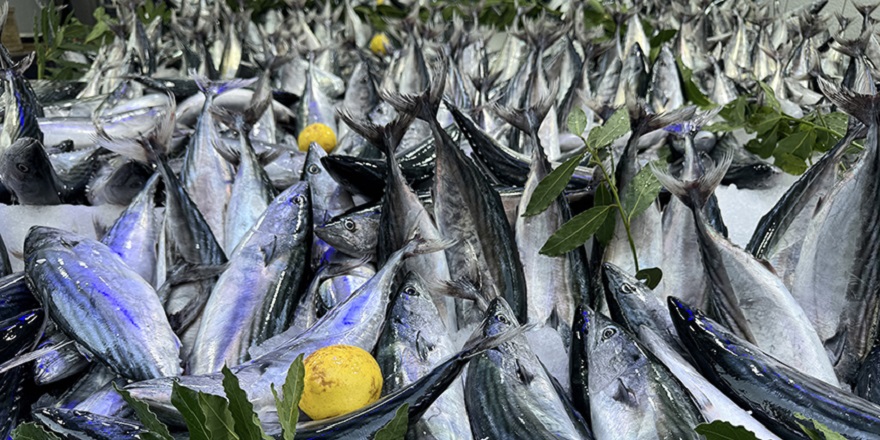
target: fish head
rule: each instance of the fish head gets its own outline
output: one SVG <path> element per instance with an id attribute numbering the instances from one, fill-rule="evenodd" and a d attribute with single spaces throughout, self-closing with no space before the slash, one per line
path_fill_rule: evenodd
<path id="1" fill-rule="evenodd" d="M 620 325 L 598 313 L 593 313 L 587 325 L 587 336 L 589 371 L 589 385 L 591 392 L 612 389 L 620 376 L 630 369 L 646 361 L 645 355 L 635 342 L 632 336 Z"/>
<path id="2" fill-rule="evenodd" d="M 55 228 L 44 226 L 32 226 L 25 238 L 24 249 L 24 255 L 27 257 L 50 248 L 60 247 L 64 248 L 71 249 L 80 244 L 86 238 L 73 233 Z"/>
<path id="3" fill-rule="evenodd" d="M 254 230 L 277 235 L 292 235 L 302 239 L 310 232 L 311 222 L 311 207 L 308 181 L 300 181 L 277 196 L 270 204 L 255 225 Z"/>
<path id="4" fill-rule="evenodd" d="M 515 327 L 519 326 L 518 320 L 507 302 L 502 297 L 497 297 L 490 302 L 486 312 L 485 317 L 478 330 L 482 332 L 483 336 L 488 337 L 497 336 L 506 333 Z"/>
<path id="5" fill-rule="evenodd" d="M 48 191 L 57 193 L 55 172 L 48 156 L 39 140 L 32 138 L 23 137 L 16 140 L 0 156 L 0 178 L 18 197 L 22 197 L 24 193 L 44 192 Z"/>
<path id="6" fill-rule="evenodd" d="M 634 329 L 652 318 L 647 314 L 653 308 L 649 306 L 649 302 L 655 298 L 655 294 L 643 283 L 613 264 L 605 263 L 603 267 L 603 279 L 606 290 L 614 300 L 608 303 L 613 315 L 619 321 L 627 324 L 630 329 Z"/>
<path id="7" fill-rule="evenodd" d="M 346 254 L 357 257 L 367 256 L 375 253 L 378 237 L 378 230 L 381 213 L 378 209 L 369 209 L 342 215 L 334 219 L 324 225 L 315 227 L 315 234 L 320 238 L 338 250 Z"/>
<path id="8" fill-rule="evenodd" d="M 682 342 L 690 351 L 695 348 L 700 351 L 700 347 L 722 348 L 732 352 L 738 353 L 743 350 L 742 341 L 727 330 L 721 325 L 705 316 L 703 312 L 675 297 L 669 295 L 667 302 L 673 323 Z"/>

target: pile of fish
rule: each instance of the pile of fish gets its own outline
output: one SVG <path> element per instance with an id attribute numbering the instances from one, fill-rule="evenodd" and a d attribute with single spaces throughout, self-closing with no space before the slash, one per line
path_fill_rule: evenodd
<path id="1" fill-rule="evenodd" d="M 473 22 L 482 5 L 461 4 L 451 20 L 439 4 L 396 5 L 414 13 L 388 21 L 389 52 L 367 50 L 374 31 L 349 0 L 318 5 L 298 1 L 254 15 L 215 0 L 179 0 L 168 19 L 141 20 L 135 3 L 117 2 L 115 37 L 96 54 L 69 54 L 92 67 L 79 82 L 28 80 L 23 76 L 34 57 L 16 60 L 0 48 L 3 116 L 0 144 L 1 213 L 26 225 L 22 242 L 10 242 L 13 231 L 3 231 L 0 288 L 0 436 L 29 419 L 67 438 L 140 439 L 146 431 L 115 389 L 123 386 L 184 438 L 185 422 L 171 401 L 173 384 L 221 396 L 224 364 L 237 376 L 267 433 L 281 435 L 273 394 L 298 356 L 335 343 L 358 346 L 374 354 L 385 377 L 382 399 L 345 416 L 299 423 L 301 438 L 368 438 L 407 403 L 411 439 L 606 439 L 701 438 L 695 427 L 718 419 L 742 426 L 764 439 L 806 439 L 801 418 L 812 419 L 851 439 L 880 439 L 880 151 L 880 99 L 874 82 L 880 62 L 880 43 L 866 5 L 859 38 L 845 41 L 831 27 L 847 28 L 848 20 L 823 11 L 824 2 L 784 13 L 772 2 L 683 0 L 604 5 L 618 27 L 612 31 L 584 24 L 591 2 L 549 2 L 559 14 L 517 14 L 510 29 L 499 33 Z M 793 117 L 833 108 L 851 115 L 845 136 L 810 166 L 760 222 L 746 249 L 731 244 L 713 192 L 722 183 L 754 188 L 772 185 L 781 170 L 744 150 L 744 133 L 700 130 L 718 116 L 688 106 L 678 60 L 712 102 L 723 105 L 742 95 L 758 100 L 762 80 L 773 90 L 783 112 Z M 606 149 L 621 194 L 648 165 L 666 190 L 624 230 L 620 221 L 606 246 L 593 239 L 558 258 L 539 253 L 546 240 L 569 219 L 593 205 L 597 182 L 606 178 L 586 160 L 576 167 L 563 193 L 538 215 L 521 216 L 553 169 L 585 149 L 583 140 L 620 108 L 628 109 L 631 131 Z M 315 142 L 300 152 L 301 130 L 316 122 L 331 128 L 337 141 L 329 153 Z M 109 205 L 114 221 L 75 232 L 70 225 Z M 664 276 L 653 290 L 634 277 L 637 267 L 660 267 Z M 567 117 L 576 108 L 588 117 L 583 133 L 568 133 Z M 659 29 L 678 29 L 672 41 L 652 48 Z"/>

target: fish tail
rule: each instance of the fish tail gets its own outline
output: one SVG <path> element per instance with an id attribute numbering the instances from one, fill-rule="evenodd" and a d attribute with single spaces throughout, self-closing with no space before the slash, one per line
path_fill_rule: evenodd
<path id="1" fill-rule="evenodd" d="M 410 113 L 403 113 L 397 116 L 394 120 L 387 124 L 382 126 L 375 124 L 368 120 L 356 120 L 354 116 L 346 109 L 338 109 L 337 114 L 341 120 L 345 122 L 354 132 L 366 139 L 373 145 L 380 149 L 385 155 L 393 155 L 394 151 L 399 144 L 415 117 Z"/>
<path id="2" fill-rule="evenodd" d="M 727 171 L 733 159 L 733 152 L 725 151 L 723 157 L 713 168 L 698 174 L 692 179 L 681 180 L 675 177 L 667 170 L 661 168 L 655 164 L 650 165 L 653 172 L 659 181 L 664 187 L 690 207 L 702 209 L 721 182 Z"/>
<path id="3" fill-rule="evenodd" d="M 474 301 L 478 309 L 484 311 L 488 309 L 488 300 L 471 281 L 465 278 L 460 278 L 454 281 L 438 280 L 424 280 L 425 284 L 433 294 L 435 292 L 441 295 L 453 298 Z"/>
<path id="4" fill-rule="evenodd" d="M 213 106 L 209 108 L 210 114 L 216 119 L 230 128 L 240 132 L 246 133 L 250 131 L 252 127 L 252 123 L 248 121 L 243 113 L 228 110 L 230 109 Z"/>
<path id="5" fill-rule="evenodd" d="M 526 109 L 519 109 L 502 106 L 497 103 L 492 103 L 492 108 L 497 115 L 507 123 L 528 134 L 537 133 L 541 123 L 555 102 L 556 93 L 550 92 L 540 98 L 539 102 Z"/>
<path id="6" fill-rule="evenodd" d="M 441 102 L 446 83 L 447 67 L 448 58 L 444 55 L 440 55 L 440 66 L 436 68 L 429 89 L 418 95 L 407 95 L 387 90 L 382 90 L 379 92 L 382 99 L 386 101 L 399 112 L 414 114 L 418 117 L 424 120 L 430 120 L 435 118 Z"/>
<path id="7" fill-rule="evenodd" d="M 844 88 L 840 88 L 819 76 L 818 81 L 820 89 L 827 98 L 844 112 L 856 118 L 866 126 L 880 122 L 880 94 L 868 95 L 860 94 Z"/>
<path id="8" fill-rule="evenodd" d="M 237 78 L 229 80 L 210 80 L 193 72 L 191 75 L 200 91 L 205 94 L 208 99 L 211 100 L 215 97 L 225 92 L 251 85 L 258 79 L 256 78 L 249 78 L 247 79 Z"/>

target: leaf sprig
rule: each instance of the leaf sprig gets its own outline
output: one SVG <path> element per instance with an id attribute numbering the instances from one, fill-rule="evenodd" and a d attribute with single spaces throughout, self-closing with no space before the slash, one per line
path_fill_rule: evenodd
<path id="1" fill-rule="evenodd" d="M 263 429 L 250 401 L 233 372 L 224 366 L 222 370 L 225 397 L 200 392 L 184 387 L 176 381 L 172 384 L 171 403 L 182 415 L 192 440 L 273 440 Z M 299 355 L 292 364 L 279 394 L 272 384 L 271 389 L 276 401 L 283 440 L 294 440 L 299 416 L 299 402 L 302 394 L 304 375 L 303 355 Z M 133 410 L 146 432 L 143 437 L 148 440 L 173 440 L 170 431 L 149 408 L 147 404 L 132 397 L 128 391 L 117 387 L 116 390 Z M 408 405 L 404 404 L 398 409 L 395 417 L 375 434 L 374 440 L 402 440 L 407 430 L 407 415 Z M 58 437 L 34 423 L 21 423 L 11 434 L 12 440 L 58 440 Z"/>

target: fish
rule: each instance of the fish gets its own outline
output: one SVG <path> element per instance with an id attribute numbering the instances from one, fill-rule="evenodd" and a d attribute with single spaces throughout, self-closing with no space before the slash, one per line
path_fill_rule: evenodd
<path id="1" fill-rule="evenodd" d="M 572 410 L 567 397 L 558 393 L 543 365 L 530 349 L 524 337 L 519 336 L 476 357 L 468 367 L 465 388 L 465 398 L 475 438 L 553 438 L 574 439 L 593 438 L 582 417 Z M 513 311 L 503 298 L 497 297 L 489 303 L 486 316 L 478 329 L 486 338 L 514 330 L 519 324 Z"/>
<path id="2" fill-rule="evenodd" d="M 229 265 L 219 277 L 206 303 L 195 341 L 187 365 L 189 374 L 204 374 L 218 372 L 225 365 L 236 366 L 249 359 L 246 352 L 250 346 L 257 344 L 286 329 L 293 317 L 293 308 L 306 279 L 307 251 L 310 237 L 311 219 L 308 182 L 300 182 L 276 197 L 231 256 Z"/>
<path id="3" fill-rule="evenodd" d="M 723 161 L 692 178 L 684 177 L 680 180 L 654 166 L 653 170 L 661 184 L 688 206 L 693 214 L 705 269 L 709 276 L 711 291 L 709 297 L 710 308 L 716 316 L 740 333 L 747 340 L 752 341 L 777 358 L 797 369 L 835 386 L 839 385 L 838 378 L 816 330 L 804 310 L 776 274 L 763 263 L 742 249 L 732 244 L 710 226 L 703 211 L 706 202 L 721 180 L 731 159 L 728 154 Z"/>
<path id="4" fill-rule="evenodd" d="M 38 139 L 25 137 L 21 137 L 3 149 L 0 155 L 0 180 L 20 204 L 31 205 L 57 205 L 62 203 L 62 184 L 43 146 Z"/>
<path id="5" fill-rule="evenodd" d="M 26 278 L 29 286 L 41 299 L 49 314 L 62 331 L 84 347 L 98 359 L 125 377 L 142 380 L 175 375 L 182 373 L 180 354 L 180 341 L 173 332 L 154 288 L 121 260 L 119 256 L 102 243 L 58 229 L 35 226 L 29 231 L 25 243 Z M 117 343 L 123 334 L 125 343 Z"/>
<path id="6" fill-rule="evenodd" d="M 880 434 L 880 407 L 845 391 L 791 368 L 752 344 L 735 335 L 720 324 L 674 297 L 669 297 L 668 304 L 673 321 L 684 345 L 696 362 L 696 366 L 706 378 L 733 400 L 748 410 L 769 429 L 782 438 L 804 438 L 801 428 L 803 421 L 796 414 L 821 423 L 833 431 L 852 438 L 873 438 Z"/>
<path id="7" fill-rule="evenodd" d="M 597 439 L 630 438 L 701 438 L 693 429 L 705 421 L 689 392 L 668 369 L 643 347 L 629 331 L 598 313 L 591 313 L 587 319 L 590 402 L 592 426 Z"/>
<path id="8" fill-rule="evenodd" d="M 822 81 L 822 89 L 830 99 L 867 126 L 867 135 L 864 154 L 842 181 L 836 184 L 814 215 L 806 232 L 795 272 L 792 295 L 804 308 L 809 320 L 815 327 L 841 380 L 849 384 L 870 347 L 873 329 L 878 321 L 877 305 L 880 298 L 872 287 L 877 283 L 872 264 L 875 249 L 880 243 L 873 239 L 873 230 L 878 226 L 876 213 L 870 209 L 856 214 L 853 209 L 871 206 L 879 180 L 875 178 L 880 172 L 880 154 L 878 150 L 878 121 L 871 109 L 874 96 L 856 94 Z"/>
<path id="9" fill-rule="evenodd" d="M 393 301 L 385 328 L 377 343 L 376 359 L 383 374 L 383 395 L 389 395 L 427 375 L 436 367 L 454 354 L 455 350 L 441 315 L 434 303 L 432 291 L 416 272 L 408 272 Z M 465 406 L 463 380 L 457 380 L 430 406 L 422 417 L 411 424 L 409 438 L 430 437 L 434 438 L 463 439 L 473 438 L 469 423 L 461 423 L 469 417 Z"/>

